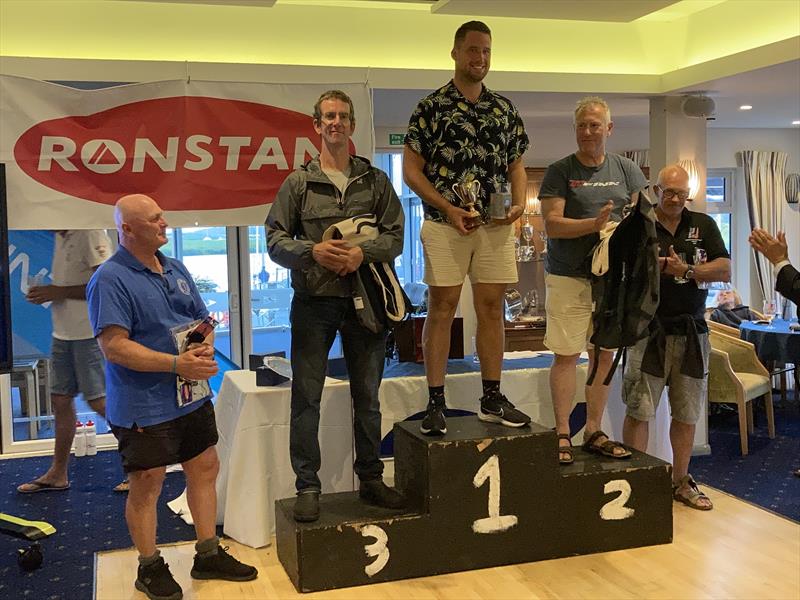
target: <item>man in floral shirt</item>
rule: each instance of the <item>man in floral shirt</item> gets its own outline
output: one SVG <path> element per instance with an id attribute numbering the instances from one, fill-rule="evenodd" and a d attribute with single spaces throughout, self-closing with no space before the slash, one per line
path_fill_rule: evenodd
<path id="1" fill-rule="evenodd" d="M 477 350 L 481 365 L 483 388 L 479 419 L 512 427 L 523 427 L 531 418 L 516 409 L 500 391 L 504 335 L 503 298 L 507 284 L 517 282 L 513 223 L 522 215 L 527 180 L 522 157 L 529 144 L 521 118 L 510 101 L 481 84 L 490 67 L 491 32 L 483 22 L 471 21 L 462 25 L 456 32 L 451 55 L 455 63 L 454 77 L 449 83 L 421 100 L 411 117 L 405 141 L 404 178 L 409 187 L 424 201 L 425 221 L 420 234 L 425 256 L 425 282 L 429 287 L 429 305 L 423 333 L 423 348 L 430 399 L 420 430 L 426 434 L 446 434 L 444 383 L 452 322 L 466 275 L 470 276 L 478 325 Z M 453 190 L 454 184 L 475 182 L 480 185 L 475 206 L 478 216 L 466 210 Z M 488 213 L 490 194 L 510 189 L 512 202 L 503 219 L 490 219 Z"/>

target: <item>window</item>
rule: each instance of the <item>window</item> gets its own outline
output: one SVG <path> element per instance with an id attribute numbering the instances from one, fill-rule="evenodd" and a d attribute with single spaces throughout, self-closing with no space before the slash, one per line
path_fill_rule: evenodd
<path id="1" fill-rule="evenodd" d="M 733 183 L 734 171 L 730 169 L 709 169 L 707 174 L 706 189 L 706 201 L 707 213 L 716 221 L 721 233 L 727 250 L 732 256 L 732 224 L 733 202 Z"/>
<path id="2" fill-rule="evenodd" d="M 375 162 L 377 167 L 386 172 L 402 204 L 405 217 L 405 224 L 404 245 L 402 254 L 395 259 L 395 267 L 401 284 L 422 281 L 423 277 L 424 264 L 422 246 L 420 239 L 420 230 L 424 220 L 424 214 L 421 199 L 403 182 L 402 171 L 403 154 L 398 152 L 376 153 Z"/>
<path id="3" fill-rule="evenodd" d="M 719 229 L 728 253 L 733 257 L 732 239 L 733 225 L 732 221 L 733 207 L 733 191 L 734 169 L 708 169 L 706 185 L 706 211 L 715 221 Z M 716 300 L 717 292 L 724 289 L 730 289 L 730 285 L 717 282 L 711 285 L 706 302 L 707 307 L 716 306 Z"/>

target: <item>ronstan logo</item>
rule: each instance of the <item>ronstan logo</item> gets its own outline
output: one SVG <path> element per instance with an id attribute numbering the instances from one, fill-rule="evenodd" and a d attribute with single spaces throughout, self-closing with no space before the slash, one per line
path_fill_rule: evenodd
<path id="1" fill-rule="evenodd" d="M 122 105 L 91 115 L 66 117 L 38 123 L 20 136 L 13 149 L 16 162 L 25 173 L 43 185 L 69 195 L 112 206 L 121 195 L 134 192 L 149 193 L 167 210 L 208 210 L 241 208 L 271 202 L 286 176 L 318 153 L 319 135 L 315 132 L 309 115 L 278 107 L 236 100 L 189 96 L 146 100 Z"/>

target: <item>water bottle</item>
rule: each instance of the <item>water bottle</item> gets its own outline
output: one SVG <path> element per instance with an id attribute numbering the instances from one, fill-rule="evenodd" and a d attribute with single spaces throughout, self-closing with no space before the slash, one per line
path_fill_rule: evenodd
<path id="1" fill-rule="evenodd" d="M 97 454 L 96 426 L 93 421 L 89 420 L 86 424 L 85 429 L 85 440 L 86 456 L 93 456 Z"/>
<path id="2" fill-rule="evenodd" d="M 694 265 L 696 266 L 707 262 L 707 254 L 705 250 L 701 248 L 695 248 L 694 257 Z M 712 282 L 702 282 L 698 281 L 696 284 L 698 289 L 710 289 L 712 285 Z"/>
<path id="3" fill-rule="evenodd" d="M 82 457 L 86 455 L 86 442 L 85 427 L 82 422 L 78 421 L 76 424 L 76 429 L 73 444 L 74 455 L 77 457 Z"/>
<path id="4" fill-rule="evenodd" d="M 476 337 L 472 337 L 472 341 L 473 351 L 472 360 L 474 364 L 478 364 L 480 363 L 477 345 L 476 342 Z"/>

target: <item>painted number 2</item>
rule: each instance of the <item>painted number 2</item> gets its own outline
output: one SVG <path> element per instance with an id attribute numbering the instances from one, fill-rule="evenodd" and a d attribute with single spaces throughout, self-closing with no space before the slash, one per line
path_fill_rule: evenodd
<path id="1" fill-rule="evenodd" d="M 517 524 L 518 518 L 514 515 L 500 515 L 500 477 L 499 460 L 497 455 L 493 455 L 483 464 L 474 477 L 473 484 L 476 488 L 481 487 L 485 481 L 489 479 L 488 508 L 488 517 L 475 520 L 471 526 L 475 533 L 485 534 L 503 532 Z"/>
<path id="2" fill-rule="evenodd" d="M 621 520 L 626 519 L 634 515 L 634 509 L 624 506 L 631 495 L 631 486 L 627 480 L 613 480 L 606 483 L 604 487 L 604 494 L 619 492 L 618 496 L 604 505 L 599 512 L 601 519 L 606 520 Z"/>
<path id="3" fill-rule="evenodd" d="M 385 531 L 380 527 L 373 525 L 366 525 L 361 530 L 362 537 L 372 537 L 376 539 L 374 543 L 364 546 L 365 552 L 368 557 L 376 557 L 375 560 L 364 568 L 366 575 L 371 577 L 383 569 L 389 560 L 390 554 L 388 547 L 387 548 L 388 537 Z"/>

